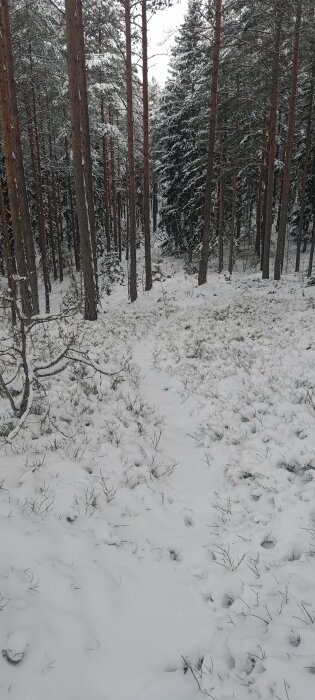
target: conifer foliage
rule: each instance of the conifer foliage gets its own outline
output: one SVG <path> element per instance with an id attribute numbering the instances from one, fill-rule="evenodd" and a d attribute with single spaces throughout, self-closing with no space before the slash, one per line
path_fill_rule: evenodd
<path id="1" fill-rule="evenodd" d="M 224 266 L 232 273 L 236 255 L 251 256 L 251 261 L 261 265 L 264 279 L 270 276 L 271 259 L 275 256 L 275 279 L 279 278 L 296 251 L 296 271 L 300 266 L 300 250 L 306 251 L 312 239 L 314 215 L 314 69 L 314 9 L 311 0 L 297 0 L 250 3 L 240 0 L 231 3 L 215 1 L 209 3 L 190 0 L 185 21 L 178 33 L 171 59 L 169 78 L 162 93 L 154 119 L 154 166 L 158 176 L 162 200 L 161 225 L 165 230 L 167 246 L 186 253 L 191 259 L 193 249 L 198 260 L 200 251 L 199 284 L 206 282 L 209 257 L 222 270 Z"/>
<path id="2" fill-rule="evenodd" d="M 0 150 L 0 200 L 1 266 L 14 299 L 19 299 L 26 318 L 43 310 L 49 313 L 52 288 L 75 274 L 81 278 L 82 298 L 77 300 L 87 321 L 96 319 L 101 290 L 107 283 L 99 279 L 107 268 L 106 256 L 128 272 L 130 301 L 136 300 L 141 279 L 146 292 L 152 288 L 151 234 L 159 229 L 168 252 L 185 255 L 196 271 L 199 263 L 199 285 L 206 282 L 209 259 L 214 269 L 232 272 L 237 258 L 261 269 L 266 280 L 272 273 L 277 281 L 289 267 L 312 276 L 315 241 L 314 129 L 315 21 L 313 0 L 258 0 L 254 3 L 243 0 L 190 0 L 171 52 L 168 80 L 163 88 L 150 80 L 150 21 L 154 13 L 171 5 L 173 0 L 32 0 L 0 0 L 0 107 L 1 127 Z"/>

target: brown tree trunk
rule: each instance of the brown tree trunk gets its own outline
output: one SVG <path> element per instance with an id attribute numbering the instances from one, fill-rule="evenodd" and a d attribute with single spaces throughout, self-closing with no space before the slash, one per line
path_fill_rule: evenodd
<path id="1" fill-rule="evenodd" d="M 104 201 L 105 219 L 105 226 L 106 248 L 108 254 L 111 249 L 111 241 L 110 218 L 110 208 L 109 193 L 108 170 L 107 143 L 105 134 L 103 134 L 102 139 L 103 172 Z M 104 128 L 105 123 L 104 100 L 103 96 L 101 96 L 101 120 Z"/>
<path id="2" fill-rule="evenodd" d="M 52 145 L 51 135 L 49 132 L 49 147 L 50 161 L 51 175 L 52 197 L 53 214 L 55 230 L 55 238 L 57 245 L 58 262 L 59 270 L 59 279 L 61 283 L 63 280 L 63 266 L 62 243 L 62 231 L 59 227 L 63 225 L 60 219 L 60 215 L 58 203 L 58 177 L 55 171 L 54 163 L 55 159 L 53 152 Z"/>
<path id="3" fill-rule="evenodd" d="M 47 200 L 48 220 L 48 224 L 49 238 L 48 238 L 51 250 L 52 261 L 53 273 L 55 282 L 58 278 L 58 274 L 56 260 L 54 233 L 53 223 L 52 210 L 51 192 L 50 183 L 48 176 L 47 177 L 46 187 L 47 191 Z"/>
<path id="4" fill-rule="evenodd" d="M 152 196 L 153 200 L 152 205 L 153 233 L 155 233 L 157 229 L 158 204 L 157 184 L 156 179 L 154 173 L 153 175 L 153 188 L 152 186 L 153 194 Z"/>
<path id="5" fill-rule="evenodd" d="M 289 109 L 288 126 L 286 145 L 285 164 L 282 183 L 282 187 L 280 203 L 280 213 L 276 252 L 274 270 L 274 279 L 279 281 L 282 270 L 282 263 L 285 244 L 287 220 L 289 200 L 291 170 L 292 156 L 294 137 L 296 108 L 298 79 L 299 57 L 301 19 L 302 15 L 302 0 L 297 0 L 297 11 L 295 27 L 292 72 L 291 93 Z"/>
<path id="6" fill-rule="evenodd" d="M 207 274 L 209 251 L 211 227 L 211 213 L 212 185 L 214 165 L 214 155 L 216 128 L 218 93 L 219 68 L 221 41 L 222 0 L 216 0 L 215 5 L 215 33 L 213 53 L 213 60 L 210 109 L 210 124 L 209 129 L 208 152 L 206 180 L 205 196 L 203 232 L 201 254 L 199 268 L 198 285 L 206 284 L 207 278 Z"/>
<path id="7" fill-rule="evenodd" d="M 77 75 L 81 111 L 80 115 L 81 123 L 81 144 L 83 159 L 83 165 L 84 181 L 88 212 L 90 233 L 94 261 L 95 273 L 97 277 L 97 265 L 96 232 L 93 187 L 91 149 L 88 102 L 86 72 L 83 17 L 82 12 L 82 0 L 76 0 L 76 17 L 77 25 L 76 29 L 77 39 Z"/>
<path id="8" fill-rule="evenodd" d="M 92 238 L 91 223 L 93 227 L 93 216 L 91 222 L 91 212 L 89 206 L 90 197 L 87 192 L 88 183 L 87 173 L 84 169 L 84 159 L 86 155 L 87 136 L 83 137 L 82 130 L 88 128 L 86 115 L 82 115 L 83 110 L 81 102 L 86 100 L 82 94 L 82 72 L 84 64 L 84 56 L 81 55 L 79 72 L 79 55 L 82 51 L 82 36 L 80 42 L 79 33 L 78 6 L 82 0 L 65 0 L 67 47 L 70 105 L 72 137 L 73 160 L 80 243 L 81 268 L 83 273 L 85 302 L 84 311 L 85 320 L 95 320 L 97 316 L 97 297 L 95 259 L 93 249 L 94 245 Z"/>
<path id="9" fill-rule="evenodd" d="M 310 277 L 312 276 L 313 262 L 314 258 L 315 244 L 315 213 L 314 211 L 313 220 L 312 235 L 310 251 L 309 259 L 307 276 Z"/>
<path id="10" fill-rule="evenodd" d="M 224 259 L 224 225 L 225 203 L 225 179 L 224 175 L 222 171 L 222 165 L 221 168 L 220 179 L 219 202 L 219 273 L 221 273 L 223 269 Z"/>
<path id="11" fill-rule="evenodd" d="M 39 312 L 38 291 L 35 258 L 35 251 L 26 191 L 19 122 L 13 64 L 8 0 L 0 0 L 0 111 L 9 198 L 15 243 L 15 250 L 21 297 L 23 311 L 28 317 Z"/>
<path id="12" fill-rule="evenodd" d="M 149 291 L 152 287 L 151 241 L 150 228 L 150 174 L 149 151 L 149 106 L 148 83 L 148 51 L 147 28 L 147 0 L 142 0 L 142 60 L 143 66 L 142 70 L 143 82 L 143 218 L 144 232 L 145 254 L 145 290 Z"/>
<path id="13" fill-rule="evenodd" d="M 257 193 L 256 216 L 256 228 L 255 249 L 257 256 L 261 259 L 262 233 L 262 221 L 263 199 L 263 193 L 264 175 L 265 169 L 266 147 L 266 136 L 265 129 L 266 115 L 264 119 L 262 142 L 262 149 L 260 166 Z"/>
<path id="14" fill-rule="evenodd" d="M 69 201 L 70 211 L 71 225 L 74 255 L 76 271 L 80 271 L 80 261 L 79 242 L 77 232 L 76 221 L 74 211 L 73 195 L 72 186 L 70 167 L 69 151 L 68 146 L 68 140 L 65 136 L 65 143 L 66 159 L 68 175 L 68 185 Z"/>
<path id="15" fill-rule="evenodd" d="M 115 152 L 114 141 L 112 133 L 111 132 L 110 141 L 110 155 L 111 177 L 111 208 L 112 212 L 113 232 L 113 236 L 115 253 L 118 253 L 118 242 L 117 219 L 117 209 L 116 176 Z M 112 110 L 110 106 L 109 110 L 109 114 L 110 124 L 113 125 L 113 121 Z"/>
<path id="16" fill-rule="evenodd" d="M 125 18 L 126 40 L 126 69 L 127 91 L 127 117 L 128 139 L 128 183 L 129 205 L 129 232 L 130 268 L 129 290 L 131 302 L 134 302 L 137 298 L 137 271 L 136 248 L 136 194 L 135 173 L 134 150 L 133 113 L 133 94 L 132 71 L 132 57 L 131 34 L 131 4 L 130 0 L 125 0 Z"/>
<path id="17" fill-rule="evenodd" d="M 32 48 L 29 42 L 29 55 L 30 67 L 31 87 L 32 109 L 27 105 L 29 117 L 29 128 L 32 162 L 35 188 L 40 247 L 42 262 L 45 296 L 45 307 L 46 313 L 50 313 L 50 302 L 49 298 L 50 290 L 49 270 L 48 268 L 47 251 L 44 208 L 43 189 L 41 162 L 39 139 L 38 131 L 36 102 L 33 78 L 33 69 Z"/>
<path id="18" fill-rule="evenodd" d="M 118 250 L 119 262 L 122 258 L 122 242 L 121 227 L 122 205 L 121 201 L 120 178 L 120 159 L 119 146 L 118 144 L 117 161 L 117 176 L 118 182 L 117 205 L 117 215 L 118 237 Z M 117 119 L 117 128 L 118 126 L 118 117 Z"/>
<path id="19" fill-rule="evenodd" d="M 298 272 L 300 268 L 301 246 L 303 227 L 305 208 L 305 201 L 308 173 L 309 161 L 312 139 L 312 124 L 313 110 L 314 88 L 314 74 L 312 78 L 309 101 L 309 107 L 307 125 L 306 140 L 304 160 L 301 188 L 300 201 L 300 208 L 298 229 L 296 258 L 295 271 Z"/>
<path id="20" fill-rule="evenodd" d="M 270 250 L 273 216 L 274 171 L 275 167 L 277 122 L 278 91 L 279 77 L 280 50 L 283 13 L 282 4 L 276 8 L 275 26 L 272 67 L 271 82 L 270 116 L 269 127 L 268 154 L 267 184 L 264 241 L 263 262 L 262 275 L 263 279 L 269 279 Z"/>
<path id="21" fill-rule="evenodd" d="M 263 199 L 262 214 L 261 237 L 261 270 L 263 269 L 264 251 L 265 234 L 266 226 L 267 197 L 268 191 L 268 167 L 269 151 L 269 147 L 268 140 L 266 140 L 265 157 L 264 167 L 263 172 Z"/>
<path id="22" fill-rule="evenodd" d="M 237 188 L 237 170 L 235 166 L 234 169 L 232 187 L 232 206 L 231 219 L 230 238 L 229 255 L 229 259 L 228 272 L 232 275 L 234 263 L 234 238 L 235 226 L 236 210 Z"/>
<path id="23" fill-rule="evenodd" d="M 2 227 L 3 247 L 3 255 L 5 263 L 8 282 L 8 287 L 12 296 L 13 300 L 11 304 L 11 313 L 13 326 L 16 324 L 16 310 L 14 301 L 16 298 L 16 294 L 14 276 L 16 273 L 15 263 L 14 258 L 12 258 L 10 247 L 10 241 L 7 217 L 3 193 L 2 184 L 0 178 L 0 219 Z"/>

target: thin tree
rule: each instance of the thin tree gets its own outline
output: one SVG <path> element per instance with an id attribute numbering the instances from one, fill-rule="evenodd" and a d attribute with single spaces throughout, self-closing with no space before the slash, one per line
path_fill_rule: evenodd
<path id="1" fill-rule="evenodd" d="M 135 171 L 134 146 L 133 113 L 133 91 L 132 68 L 131 20 L 131 5 L 130 0 L 125 0 L 125 21 L 126 43 L 126 71 L 127 93 L 127 121 L 128 143 L 128 184 L 129 206 L 129 229 L 128 233 L 130 254 L 130 270 L 129 289 L 131 302 L 134 302 L 137 298 L 137 271 L 136 248 L 136 194 Z"/>
<path id="2" fill-rule="evenodd" d="M 89 141 L 89 135 L 83 133 L 88 127 L 88 117 L 82 103 L 87 100 L 87 95 L 83 95 L 84 89 L 84 80 L 82 80 L 82 71 L 85 72 L 84 45 L 83 36 L 79 36 L 83 24 L 79 21 L 79 5 L 82 12 L 81 0 L 65 0 L 68 69 L 73 159 L 75 187 L 80 241 L 81 268 L 83 273 L 84 289 L 84 316 L 86 320 L 95 320 L 97 316 L 97 298 L 95 266 L 91 225 L 91 212 L 89 208 L 90 197 L 87 190 L 92 183 L 89 178 L 89 168 L 85 168 L 84 159 Z"/>
<path id="3" fill-rule="evenodd" d="M 150 173 L 149 150 L 149 105 L 148 82 L 148 50 L 147 27 L 147 0 L 142 0 L 142 67 L 143 89 L 143 216 L 144 232 L 145 254 L 145 290 L 149 291 L 152 287 L 151 242 L 150 229 Z"/>
<path id="4" fill-rule="evenodd" d="M 304 218 L 306 199 L 306 193 L 308 174 L 310 153 L 312 141 L 312 128 L 313 110 L 315 70 L 314 72 L 315 65 L 314 61 L 312 78 L 310 90 L 308 109 L 307 124 L 305 149 L 300 198 L 300 206 L 298 227 L 297 242 L 296 258 L 295 271 L 298 272 L 300 268 L 301 247 Z"/>
<path id="5" fill-rule="evenodd" d="M 302 12 L 302 0 L 297 0 L 296 17 L 294 37 L 294 42 L 292 72 L 291 93 L 289 109 L 288 127 L 286 145 L 285 164 L 282 183 L 282 189 L 280 205 L 280 214 L 275 261 L 274 272 L 274 279 L 279 280 L 281 275 L 286 233 L 289 199 L 291 171 L 292 156 L 294 136 L 297 96 L 298 76 L 299 60 L 300 32 Z"/>
<path id="6" fill-rule="evenodd" d="M 9 198 L 15 244 L 15 251 L 21 298 L 23 311 L 28 317 L 39 312 L 38 292 L 34 242 L 32 234 L 31 223 L 26 190 L 20 131 L 20 127 L 14 74 L 11 33 L 8 0 L 0 0 L 0 113 Z"/>
<path id="7" fill-rule="evenodd" d="M 269 279 L 270 251 L 271 237 L 273 218 L 273 208 L 274 176 L 277 142 L 277 119 L 278 97 L 279 74 L 280 52 L 283 12 L 282 2 L 280 1 L 280 6 L 275 7 L 275 24 L 271 81 L 270 115 L 269 124 L 268 157 L 266 198 L 265 209 L 265 224 L 263 248 L 263 256 L 262 275 L 263 279 Z"/>
<path id="8" fill-rule="evenodd" d="M 0 177 L 0 219 L 2 227 L 2 235 L 3 255 L 5 264 L 8 283 L 8 287 L 11 293 L 12 298 L 11 309 L 12 322 L 14 326 L 16 322 L 16 299 L 15 282 L 14 277 L 16 273 L 15 260 L 11 252 L 10 240 L 8 222 L 1 179 Z"/>
<path id="9" fill-rule="evenodd" d="M 207 274 L 209 251 L 211 228 L 211 215 L 212 185 L 214 165 L 214 154 L 216 129 L 218 94 L 219 68 L 220 57 L 221 39 L 222 9 L 222 0 L 216 0 L 215 7 L 215 30 L 213 54 L 212 82 L 211 86 L 210 109 L 210 120 L 208 146 L 208 152 L 205 195 L 204 218 L 202 244 L 199 268 L 198 285 L 206 284 L 207 278 Z"/>

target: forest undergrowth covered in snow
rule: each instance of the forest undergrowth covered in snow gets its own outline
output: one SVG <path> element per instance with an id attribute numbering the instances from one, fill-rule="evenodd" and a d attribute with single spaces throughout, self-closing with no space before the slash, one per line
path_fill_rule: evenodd
<path id="1" fill-rule="evenodd" d="M 162 259 L 152 291 L 126 306 L 126 287 L 119 283 L 103 298 L 98 320 L 92 324 L 72 314 L 34 329 L 31 352 L 43 361 L 46 335 L 59 354 L 72 336 L 89 364 L 77 361 L 74 349 L 63 372 L 46 378 L 35 397 L 28 418 L 9 445 L 2 436 L 0 462 L 0 697 L 21 700 L 187 700 L 204 696 L 217 700 L 276 699 L 281 700 L 313 700 L 315 679 L 315 343 L 314 331 L 315 289 L 300 275 L 287 275 L 281 282 L 263 281 L 252 272 L 212 277 L 206 286 L 197 289 L 195 277 L 184 273 L 181 262 Z M 1 431 L 4 435 L 10 407 L 1 397 Z M 109 377 L 97 371 L 98 366 L 107 369 Z"/>

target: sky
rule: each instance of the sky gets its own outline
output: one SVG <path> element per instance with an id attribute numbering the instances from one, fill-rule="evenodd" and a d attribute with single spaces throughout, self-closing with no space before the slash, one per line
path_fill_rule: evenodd
<path id="1" fill-rule="evenodd" d="M 182 22 L 187 8 L 188 0 L 180 0 L 172 7 L 158 12 L 149 20 L 149 38 L 150 72 L 150 77 L 155 79 L 162 85 L 164 84 L 167 76 L 170 49 L 174 41 L 174 37 L 176 30 Z"/>

